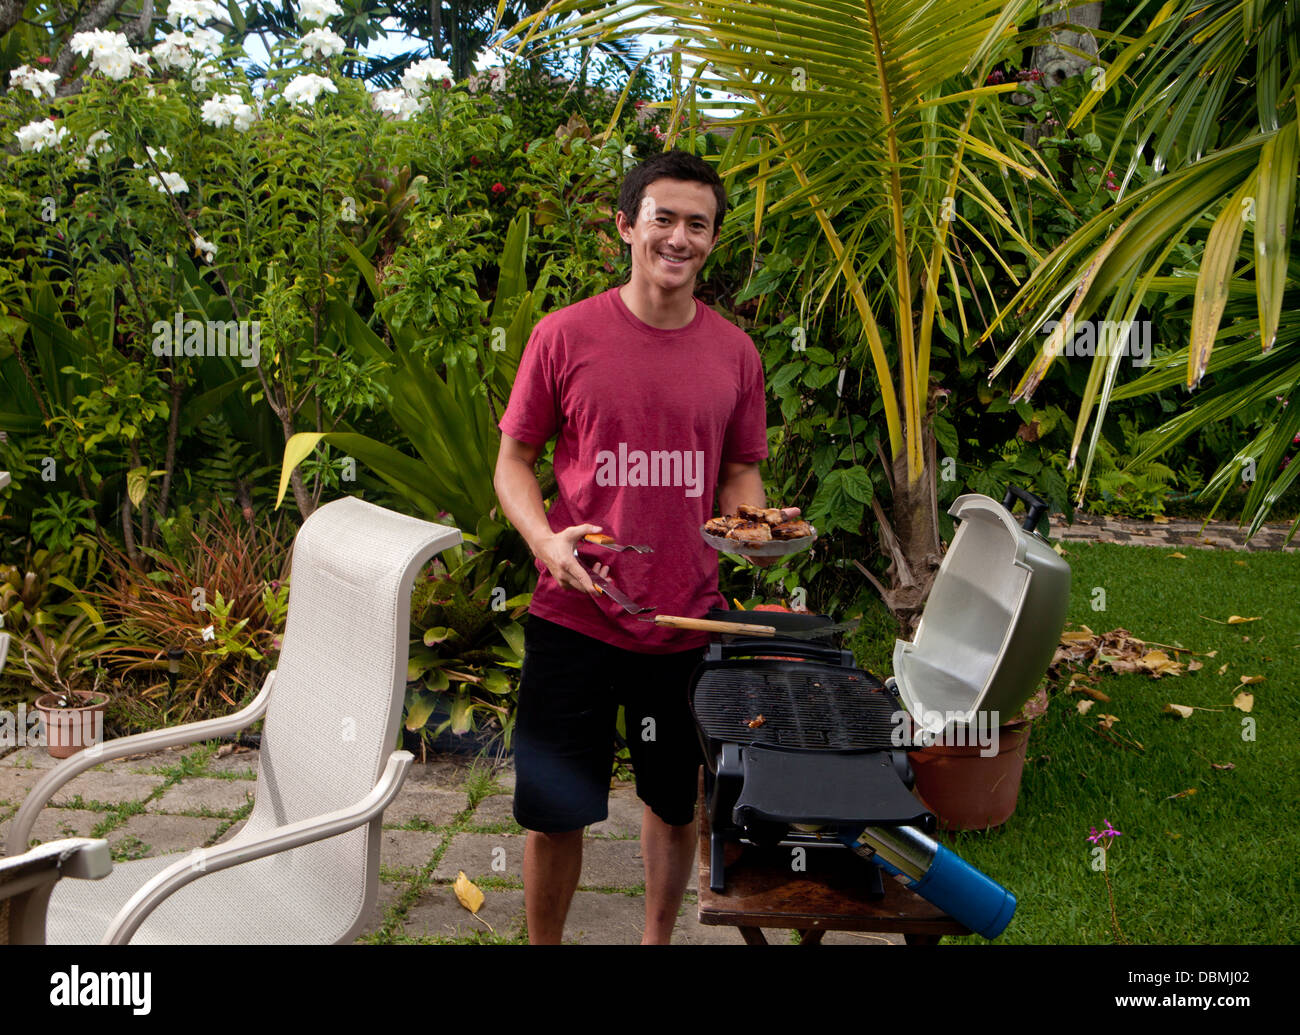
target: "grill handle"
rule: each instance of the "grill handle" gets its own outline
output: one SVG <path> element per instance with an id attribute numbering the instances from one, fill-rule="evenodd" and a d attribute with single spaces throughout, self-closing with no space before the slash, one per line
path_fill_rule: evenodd
<path id="1" fill-rule="evenodd" d="M 734 640 L 724 643 L 715 641 L 709 644 L 707 660 L 713 661 L 755 655 L 784 657 L 788 656 L 817 661 L 845 668 L 855 668 L 856 664 L 852 652 L 829 646 L 822 646 L 800 640 L 760 637 Z"/>
<path id="2" fill-rule="evenodd" d="M 1027 531 L 1034 532 L 1042 516 L 1049 508 L 1049 504 L 1031 492 L 1013 484 L 1009 484 L 1007 491 L 1002 502 L 1007 511 L 1012 511 L 1017 498 L 1025 502 L 1027 510 L 1026 515 L 1022 523 L 1022 528 Z"/>

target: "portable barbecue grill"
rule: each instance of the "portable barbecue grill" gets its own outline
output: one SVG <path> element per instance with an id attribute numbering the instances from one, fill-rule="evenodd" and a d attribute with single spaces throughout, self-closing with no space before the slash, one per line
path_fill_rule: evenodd
<path id="1" fill-rule="evenodd" d="M 949 512 L 962 523 L 942 563 L 914 644 L 899 643 L 895 651 L 897 681 L 887 687 L 855 665 L 852 655 L 826 640 L 782 637 L 830 627 L 830 617 L 765 611 L 762 621 L 777 628 L 776 638 L 715 637 L 691 680 L 691 703 L 707 761 L 706 792 L 711 827 L 710 886 L 717 893 L 725 889 L 724 848 L 729 841 L 758 846 L 845 846 L 875 865 L 863 869 L 867 894 L 883 894 L 878 870 L 884 870 L 970 928 L 992 939 L 1005 928 L 1016 908 L 1014 896 L 929 837 L 937 821 L 911 792 L 912 772 L 907 757 L 917 730 L 930 734 L 979 720 L 982 714 L 1002 708 L 1008 715 L 1027 700 L 1045 669 L 1064 622 L 1070 570 L 1033 529 L 1046 504 L 1013 487 L 1002 504 L 981 495 L 960 496 Z M 1032 506 L 1022 529 L 1009 512 L 1017 495 Z M 735 617 L 727 612 L 713 612 L 709 618 Z"/>

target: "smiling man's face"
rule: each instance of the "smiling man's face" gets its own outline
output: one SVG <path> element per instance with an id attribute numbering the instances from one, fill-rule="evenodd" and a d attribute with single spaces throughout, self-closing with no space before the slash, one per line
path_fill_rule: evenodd
<path id="1" fill-rule="evenodd" d="M 621 238 L 631 246 L 632 268 L 631 283 L 653 292 L 672 296 L 680 292 L 692 295 L 696 277 L 717 241 L 714 225 L 716 200 L 712 187 L 700 182 L 661 178 L 650 182 L 645 188 L 635 224 L 630 224 L 622 211 L 618 212 L 616 222 Z"/>

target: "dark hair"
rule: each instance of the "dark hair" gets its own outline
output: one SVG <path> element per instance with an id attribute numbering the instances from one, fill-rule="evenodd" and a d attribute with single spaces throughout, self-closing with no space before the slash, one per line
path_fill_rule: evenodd
<path id="1" fill-rule="evenodd" d="M 634 225 L 646 187 L 653 181 L 664 178 L 702 183 L 712 187 L 716 202 L 714 226 L 715 237 L 720 229 L 727 209 L 727 198 L 723 184 L 713 167 L 698 157 L 680 150 L 670 150 L 652 156 L 629 171 L 624 179 L 619 196 L 619 210 L 623 212 L 630 224 Z"/>

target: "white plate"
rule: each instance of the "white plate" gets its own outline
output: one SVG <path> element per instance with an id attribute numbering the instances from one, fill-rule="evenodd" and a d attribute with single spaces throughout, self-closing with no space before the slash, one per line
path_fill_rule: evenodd
<path id="1" fill-rule="evenodd" d="M 793 554 L 809 548 L 818 538 L 814 527 L 813 535 L 790 540 L 774 540 L 756 545 L 742 543 L 736 540 L 711 534 L 705 530 L 705 526 L 701 526 L 700 531 L 706 543 L 720 552 L 747 557 L 778 557 Z"/>

